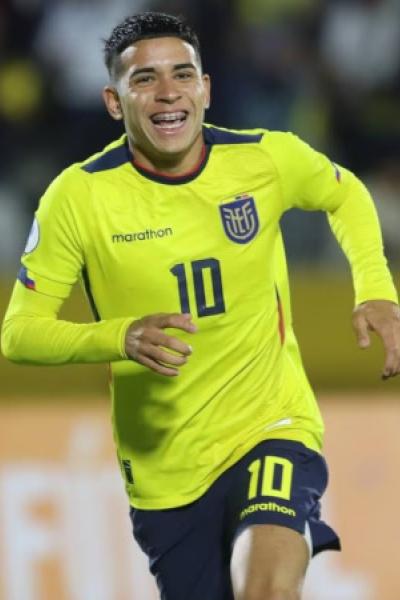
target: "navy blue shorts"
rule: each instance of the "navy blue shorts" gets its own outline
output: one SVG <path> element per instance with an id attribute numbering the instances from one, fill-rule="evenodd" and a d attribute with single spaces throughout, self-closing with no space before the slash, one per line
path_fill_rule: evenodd
<path id="1" fill-rule="evenodd" d="M 307 536 L 312 546 L 312 555 L 327 549 L 340 550 L 340 542 L 335 532 L 320 519 L 320 499 L 327 485 L 328 473 L 324 457 L 299 443 L 283 440 L 268 440 L 259 444 L 233 466 L 220 476 L 201 498 L 190 504 L 176 509 L 158 510 L 143 510 L 132 508 L 131 513 L 134 537 L 149 558 L 150 570 L 156 578 L 162 600 L 233 600 L 230 576 L 230 559 L 234 541 L 242 530 L 254 524 L 274 524 L 287 527 Z"/>

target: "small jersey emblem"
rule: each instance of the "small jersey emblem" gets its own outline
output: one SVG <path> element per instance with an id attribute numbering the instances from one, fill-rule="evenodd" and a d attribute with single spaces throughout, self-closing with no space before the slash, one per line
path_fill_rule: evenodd
<path id="1" fill-rule="evenodd" d="M 220 211 L 225 232 L 229 239 L 235 243 L 244 244 L 252 240 L 257 234 L 259 227 L 259 221 L 254 198 L 246 195 L 236 197 L 234 201 L 220 206 Z"/>
<path id="2" fill-rule="evenodd" d="M 39 242 L 40 235 L 39 230 L 39 224 L 36 218 L 35 218 L 32 225 L 28 238 L 24 251 L 24 255 L 32 252 L 37 246 Z"/>

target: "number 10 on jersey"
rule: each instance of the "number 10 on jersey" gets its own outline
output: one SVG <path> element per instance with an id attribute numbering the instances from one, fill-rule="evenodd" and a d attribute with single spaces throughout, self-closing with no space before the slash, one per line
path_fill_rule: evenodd
<path id="1" fill-rule="evenodd" d="M 198 317 L 204 317 L 219 314 L 225 312 L 225 304 L 223 294 L 221 270 L 219 260 L 212 258 L 197 260 L 190 263 L 191 268 L 191 272 L 190 276 L 186 273 L 190 270 L 183 263 L 175 265 L 170 271 L 178 280 L 178 289 L 182 313 L 191 313 L 189 297 L 189 280 L 193 282 Z M 205 278 L 207 273 L 211 278 L 213 299 L 206 299 L 206 291 Z"/>

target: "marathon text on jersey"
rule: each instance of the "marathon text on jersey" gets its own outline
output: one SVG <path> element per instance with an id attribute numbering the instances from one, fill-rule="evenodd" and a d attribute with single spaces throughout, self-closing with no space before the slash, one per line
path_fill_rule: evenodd
<path id="1" fill-rule="evenodd" d="M 147 229 L 143 231 L 138 232 L 120 233 L 116 233 L 112 235 L 112 243 L 122 243 L 126 242 L 129 243 L 139 241 L 143 241 L 155 239 L 172 236 L 173 234 L 173 229 L 170 227 L 155 230 L 151 229 Z"/>

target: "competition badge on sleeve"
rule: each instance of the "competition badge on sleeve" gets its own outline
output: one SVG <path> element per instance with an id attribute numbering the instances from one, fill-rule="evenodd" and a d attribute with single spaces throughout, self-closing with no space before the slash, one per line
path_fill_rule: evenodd
<path id="1" fill-rule="evenodd" d="M 36 218 L 35 218 L 32 225 L 28 238 L 24 251 L 24 254 L 28 254 L 32 252 L 37 246 L 38 245 L 40 236 L 39 231 L 39 224 Z"/>
<path id="2" fill-rule="evenodd" d="M 247 195 L 237 196 L 234 201 L 220 205 L 220 212 L 225 232 L 229 239 L 235 243 L 244 244 L 250 242 L 257 234 L 259 227 L 259 221 L 254 198 Z"/>

